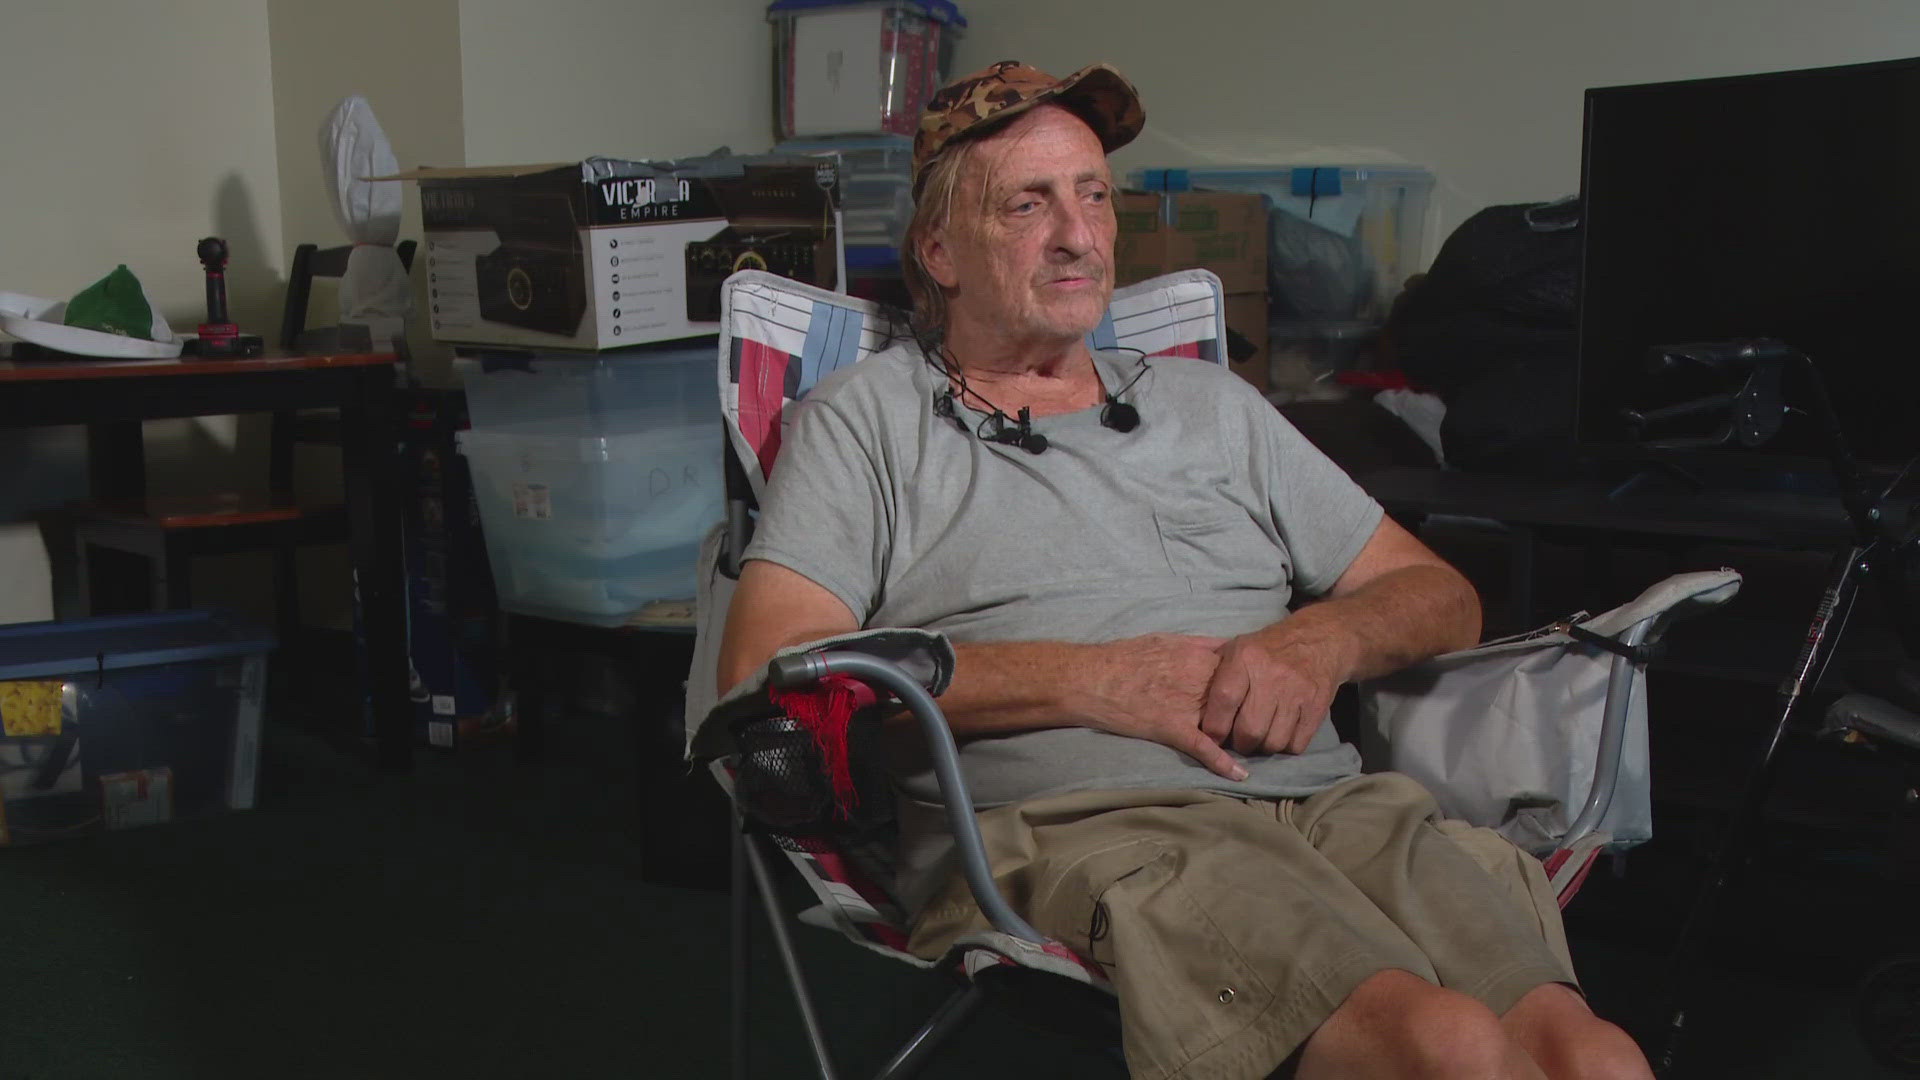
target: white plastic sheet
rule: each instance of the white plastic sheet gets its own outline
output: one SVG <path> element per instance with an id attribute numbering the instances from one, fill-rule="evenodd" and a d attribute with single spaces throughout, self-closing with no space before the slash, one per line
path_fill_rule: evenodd
<path id="1" fill-rule="evenodd" d="M 405 318 L 411 313 L 413 294 L 407 270 L 394 250 L 400 227 L 403 190 L 400 181 L 371 181 L 364 178 L 397 173 L 398 163 L 382 128 L 364 97 L 355 94 L 342 100 L 329 115 L 319 132 L 322 164 L 336 219 L 355 245 L 338 288 L 339 318 L 344 341 L 357 336 L 356 328 L 364 326 L 374 348 L 404 341 Z"/>

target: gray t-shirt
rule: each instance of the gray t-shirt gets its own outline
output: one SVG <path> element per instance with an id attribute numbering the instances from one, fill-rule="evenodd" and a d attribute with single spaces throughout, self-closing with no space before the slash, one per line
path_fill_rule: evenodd
<path id="1" fill-rule="evenodd" d="M 931 409 L 942 380 L 911 346 L 898 346 L 829 377 L 793 410 L 748 557 L 780 563 L 831 590 L 868 626 L 916 626 L 945 632 L 953 641 L 1052 640 L 1095 643 L 1159 631 L 1231 637 L 1283 619 L 1293 592 L 1321 593 L 1335 582 L 1377 527 L 1381 509 L 1250 387 L 1217 365 L 1179 359 L 1156 360 L 1126 395 L 1143 419 L 1129 434 L 1103 427 L 1096 408 L 1034 420 L 1052 444 L 1042 455 L 979 440 L 972 431 L 984 414 L 960 408 L 967 432 Z M 1304 795 L 1357 771 L 1357 756 L 1324 725 L 1307 753 L 1248 759 L 1249 780 L 1235 785 L 1168 747 L 1074 726 L 966 741 L 961 759 L 977 805 L 984 807 L 1084 788 L 1203 787 L 1274 796 Z M 1109 392 L 1133 378 L 1138 360 L 1118 353 L 1096 361 Z M 929 771 L 906 767 L 899 776 L 908 795 L 931 802 L 939 798 Z"/>
<path id="2" fill-rule="evenodd" d="M 1123 398 L 1138 407 L 1141 423 L 1127 434 L 1102 426 L 1099 407 L 1033 420 L 1051 444 L 1041 455 L 979 440 L 973 432 L 985 415 L 955 400 L 959 424 L 932 411 L 944 381 L 912 345 L 903 343 L 831 375 L 791 410 L 754 539 L 744 556 L 785 565 L 839 596 L 865 626 L 915 626 L 944 632 L 955 642 L 1042 640 L 1101 642 L 1157 632 L 1233 637 L 1282 620 L 1295 590 L 1314 595 L 1331 587 L 1371 537 L 1382 509 L 1248 385 L 1219 365 L 1178 358 L 1154 359 Z M 1358 754 L 1323 723 L 1305 754 L 1243 757 L 1250 778 L 1235 784 L 1163 745 L 1076 726 L 963 741 L 961 766 L 979 808 L 1082 789 L 1201 788 L 1272 797 L 1302 797 L 1358 772 Z M 939 792 L 915 737 L 895 745 L 894 774 L 909 801 L 937 805 Z M 1095 362 L 1108 392 L 1120 391 L 1139 369 L 1130 354 L 1104 353 Z"/>

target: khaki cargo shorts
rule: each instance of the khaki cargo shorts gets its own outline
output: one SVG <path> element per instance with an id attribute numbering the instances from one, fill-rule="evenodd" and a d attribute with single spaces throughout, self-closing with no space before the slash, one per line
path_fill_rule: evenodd
<path id="1" fill-rule="evenodd" d="M 979 820 L 996 881 L 1013 906 L 1041 931 L 1102 965 L 1119 995 L 1125 1058 L 1133 1078 L 1264 1078 L 1289 1057 L 1364 979 L 1384 969 L 1402 969 L 1471 996 L 1501 1015 L 1536 985 L 1576 983 L 1555 900 L 1539 863 L 1492 831 L 1441 819 L 1429 793 L 1404 775 L 1384 773 L 1358 777 L 1301 800 L 1260 800 L 1202 791 L 1101 791 L 1049 797 L 983 812 Z M 930 960 L 943 954 L 958 935 L 987 927 L 957 873 L 918 916 L 909 947 Z"/>

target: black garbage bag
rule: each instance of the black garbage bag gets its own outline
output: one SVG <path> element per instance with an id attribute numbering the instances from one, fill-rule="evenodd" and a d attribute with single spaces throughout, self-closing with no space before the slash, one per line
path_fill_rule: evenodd
<path id="1" fill-rule="evenodd" d="M 1427 273 L 1409 284 L 1390 313 L 1386 333 L 1396 363 L 1414 385 L 1438 394 L 1448 406 L 1440 437 L 1447 462 L 1463 470 L 1555 475 L 1571 470 L 1577 361 L 1577 303 L 1581 246 L 1579 204 L 1572 201 L 1487 207 L 1462 223 L 1446 240 Z"/>

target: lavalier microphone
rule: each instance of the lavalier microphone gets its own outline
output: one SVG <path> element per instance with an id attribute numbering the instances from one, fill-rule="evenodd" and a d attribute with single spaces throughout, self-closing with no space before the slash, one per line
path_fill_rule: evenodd
<path id="1" fill-rule="evenodd" d="M 1108 394 L 1100 415 L 1100 422 L 1103 426 L 1121 433 L 1128 433 L 1138 427 L 1141 418 L 1138 409 L 1132 404 L 1120 401 L 1112 394 Z"/>
<path id="2" fill-rule="evenodd" d="M 983 441 L 1015 446 L 1031 454 L 1037 455 L 1046 451 L 1050 444 L 1046 436 L 1031 429 L 1030 407 L 1022 407 L 1013 426 L 1008 426 L 1003 413 L 996 411 L 990 420 L 995 421 L 995 431 L 982 437 Z"/>
<path id="3" fill-rule="evenodd" d="M 967 385 L 964 377 L 954 368 L 943 365 L 943 370 L 960 383 L 960 392 L 970 394 L 992 410 L 975 434 L 984 442 L 1013 446 L 1035 455 L 1045 452 L 1051 444 L 1046 435 L 1032 430 L 1030 408 L 1022 407 L 1016 417 L 1010 417 Z M 1117 392 L 1106 392 L 1098 420 L 1103 427 L 1125 434 L 1134 430 L 1141 424 L 1141 415 L 1136 405 L 1120 400 L 1120 396 L 1128 392 L 1146 372 L 1147 366 L 1143 360 L 1140 370 Z M 949 387 L 934 397 L 933 413 L 940 418 L 953 420 L 964 432 L 966 425 L 957 414 L 955 388 Z"/>

